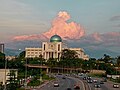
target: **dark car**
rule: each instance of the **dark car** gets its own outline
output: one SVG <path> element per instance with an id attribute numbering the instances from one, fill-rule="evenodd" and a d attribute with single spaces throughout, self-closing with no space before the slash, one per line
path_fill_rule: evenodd
<path id="1" fill-rule="evenodd" d="M 100 81 L 100 84 L 104 84 L 104 81 Z"/>
<path id="2" fill-rule="evenodd" d="M 90 77 L 89 75 L 87 78 L 88 80 L 92 78 Z"/>
<path id="3" fill-rule="evenodd" d="M 102 86 L 98 83 L 97 83 L 93 86 L 96 88 L 100 88 Z"/>
<path id="4" fill-rule="evenodd" d="M 88 83 L 92 83 L 93 82 L 92 79 L 87 80 Z"/>
<path id="5" fill-rule="evenodd" d="M 83 77 L 83 80 L 87 80 L 87 77 Z"/>
<path id="6" fill-rule="evenodd" d="M 66 90 L 73 90 L 71 88 L 67 88 Z"/>
<path id="7" fill-rule="evenodd" d="M 107 82 L 107 78 L 103 78 L 105 79 L 102 81 Z"/>
<path id="8" fill-rule="evenodd" d="M 74 84 L 74 89 L 80 90 L 80 87 L 77 83 L 75 86 Z"/>
<path id="9" fill-rule="evenodd" d="M 119 88 L 119 84 L 113 84 L 114 89 L 115 88 Z"/>
<path id="10" fill-rule="evenodd" d="M 62 79 L 66 79 L 66 77 L 62 77 Z"/>

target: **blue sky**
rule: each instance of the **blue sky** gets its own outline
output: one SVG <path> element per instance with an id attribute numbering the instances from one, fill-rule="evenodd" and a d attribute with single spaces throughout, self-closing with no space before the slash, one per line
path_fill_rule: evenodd
<path id="1" fill-rule="evenodd" d="M 120 31 L 120 0 L 0 0 L 0 41 L 5 42 L 6 42 L 11 38 L 18 35 L 23 35 L 36 34 L 48 31 L 50 29 L 52 20 L 54 19 L 59 11 L 67 11 L 71 16 L 71 21 L 74 21 L 80 24 L 85 28 L 86 34 L 90 34 L 96 32 L 102 33 L 116 31 Z M 111 18 L 116 17 L 117 15 L 119 20 L 112 21 Z"/>

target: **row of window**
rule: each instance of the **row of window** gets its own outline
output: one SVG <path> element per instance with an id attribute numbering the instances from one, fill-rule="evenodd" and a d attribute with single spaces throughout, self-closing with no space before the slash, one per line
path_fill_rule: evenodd
<path id="1" fill-rule="evenodd" d="M 29 49 L 26 51 L 41 51 L 41 50 Z"/>
<path id="2" fill-rule="evenodd" d="M 39 57 L 39 55 L 27 55 L 27 57 Z"/>
<path id="3" fill-rule="evenodd" d="M 41 54 L 41 52 L 27 52 L 27 54 Z"/>
<path id="4" fill-rule="evenodd" d="M 60 44 L 58 44 L 58 51 L 60 51 Z M 44 43 L 44 49 L 45 51 L 46 46 Z M 53 48 L 53 45 L 51 45 L 51 48 Z"/>

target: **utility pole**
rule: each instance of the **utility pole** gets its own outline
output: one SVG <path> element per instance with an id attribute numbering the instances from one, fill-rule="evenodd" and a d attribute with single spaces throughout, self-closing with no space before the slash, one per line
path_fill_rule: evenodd
<path id="1" fill-rule="evenodd" d="M 5 58 L 5 72 L 4 79 L 5 81 L 4 90 L 6 90 L 6 70 L 7 64 L 7 60 Z"/>
<path id="2" fill-rule="evenodd" d="M 25 69 L 25 90 L 26 90 L 27 86 L 27 59 L 26 57 Z"/>

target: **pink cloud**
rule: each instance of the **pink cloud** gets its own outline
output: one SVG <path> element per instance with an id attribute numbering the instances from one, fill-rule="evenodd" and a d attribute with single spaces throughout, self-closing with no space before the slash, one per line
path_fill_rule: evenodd
<path id="1" fill-rule="evenodd" d="M 48 38 L 42 34 L 38 35 L 34 34 L 36 35 L 29 35 L 17 36 L 14 37 L 13 40 L 18 41 L 31 40 L 47 40 Z"/>
<path id="2" fill-rule="evenodd" d="M 74 22 L 69 22 L 69 23 L 66 21 L 70 19 L 70 15 L 66 12 L 65 11 L 63 12 L 59 12 L 57 16 L 53 21 L 52 24 L 52 28 L 47 32 L 43 34 L 49 38 L 53 35 L 55 34 L 59 35 L 63 38 L 67 38 L 66 37 L 70 39 L 79 39 L 85 35 L 85 30 L 82 28 L 84 27 L 82 27 L 78 24 Z"/>
<path id="3" fill-rule="evenodd" d="M 99 33 L 93 33 L 92 35 L 95 40 L 98 41 L 102 41 L 101 36 Z"/>
<path id="4" fill-rule="evenodd" d="M 67 37 L 67 38 L 72 39 L 79 39 L 85 35 L 85 30 L 82 28 L 84 27 L 82 27 L 78 24 L 74 22 L 69 22 L 69 23 L 66 21 L 70 19 L 70 15 L 66 12 L 64 11 L 60 11 L 55 19 L 53 20 L 52 25 L 52 26 L 49 31 L 44 33 L 41 35 L 42 34 L 34 35 L 29 35 L 17 36 L 12 39 L 17 40 L 32 40 L 39 39 L 39 37 L 42 38 L 42 36 L 49 38 L 54 35 L 56 34 L 60 36 L 64 39 Z"/>

